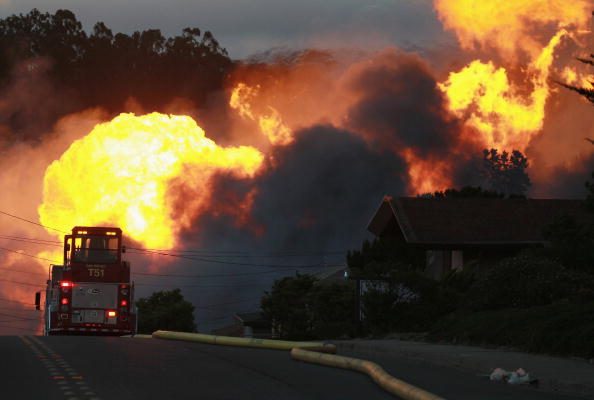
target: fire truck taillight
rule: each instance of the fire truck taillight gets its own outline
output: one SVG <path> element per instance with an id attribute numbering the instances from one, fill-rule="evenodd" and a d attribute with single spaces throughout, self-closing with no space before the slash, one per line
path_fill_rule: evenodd
<path id="1" fill-rule="evenodd" d="M 72 287 L 72 282 L 65 281 L 61 281 L 63 282 L 60 282 L 60 286 L 63 288 L 68 288 Z"/>
<path id="2" fill-rule="evenodd" d="M 127 300 L 121 300 L 121 306 L 126 306 L 128 304 Z"/>
<path id="3" fill-rule="evenodd" d="M 116 312 L 114 311 L 108 311 L 107 313 L 108 317 L 114 317 L 116 316 Z"/>
<path id="4" fill-rule="evenodd" d="M 68 298 L 62 298 L 61 300 L 61 304 L 63 305 L 67 305 L 69 301 L 68 302 Z"/>

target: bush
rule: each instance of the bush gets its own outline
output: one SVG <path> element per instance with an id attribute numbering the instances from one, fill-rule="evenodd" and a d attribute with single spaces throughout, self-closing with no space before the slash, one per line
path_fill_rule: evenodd
<path id="1" fill-rule="evenodd" d="M 313 291 L 310 296 L 310 300 L 313 323 L 313 335 L 317 338 L 329 339 L 338 338 L 345 335 L 354 337 L 355 304 L 355 289 L 353 281 L 342 281 L 344 282 L 321 283 L 315 286 Z"/>
<path id="2" fill-rule="evenodd" d="M 451 311 L 451 307 L 443 300 L 439 282 L 432 279 L 417 271 L 396 272 L 384 283 L 379 282 L 363 294 L 362 302 L 363 312 L 365 316 L 365 326 L 371 333 L 378 334 L 393 331 L 423 331 L 428 330 L 433 322 L 441 316 Z"/>
<path id="3" fill-rule="evenodd" d="M 294 277 L 286 277 L 275 281 L 270 292 L 266 292 L 261 301 L 261 306 L 265 318 L 272 323 L 273 327 L 282 338 L 301 340 L 312 338 L 312 317 L 310 308 L 308 304 L 308 297 L 309 297 L 317 278 L 309 275 L 298 275 Z"/>
<path id="4" fill-rule="evenodd" d="M 185 301 L 179 288 L 169 291 L 159 291 L 155 292 L 148 298 L 141 298 L 136 303 L 138 310 L 138 333 L 144 333 L 149 334 L 157 330 L 168 330 L 188 332 L 195 332 L 196 328 L 193 315 L 194 307 L 191 302 Z"/>
<path id="5" fill-rule="evenodd" d="M 517 256 L 502 260 L 477 280 L 471 287 L 468 293 L 468 307 L 472 310 L 493 310 L 512 307 L 523 308 L 538 305 L 545 305 L 562 299 L 573 298 L 579 295 L 586 299 L 593 295 L 593 278 L 586 274 L 564 268 L 561 264 L 544 257 L 525 252 Z"/>
<path id="6" fill-rule="evenodd" d="M 594 302 L 580 303 L 562 302 L 559 303 L 522 309 L 507 309 L 491 311 L 486 311 L 464 314 L 460 313 L 448 315 L 437 322 L 429 332 L 428 339 L 435 341 L 444 341 L 462 344 L 477 345 L 491 345 L 511 347 L 525 351 L 548 354 L 570 355 L 594 359 Z"/>
<path id="7" fill-rule="evenodd" d="M 352 334 L 355 308 L 354 286 L 352 281 L 325 283 L 319 282 L 317 278 L 309 275 L 298 275 L 294 277 L 286 277 L 275 281 L 270 292 L 266 292 L 261 302 L 262 308 L 265 318 L 269 320 L 282 338 L 301 340 L 317 338 L 329 339 Z"/>

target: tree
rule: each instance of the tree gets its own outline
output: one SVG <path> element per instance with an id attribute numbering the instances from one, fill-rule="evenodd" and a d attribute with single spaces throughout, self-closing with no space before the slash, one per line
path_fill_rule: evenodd
<path id="1" fill-rule="evenodd" d="M 221 90 L 226 76 L 234 64 L 212 34 L 196 28 L 185 28 L 179 36 L 167 38 L 157 29 L 139 30 L 131 34 L 113 33 L 102 21 L 96 24 L 88 35 L 74 14 L 68 10 L 58 10 L 52 14 L 34 9 L 27 13 L 0 18 L 0 86 L 6 98 L 23 99 L 24 105 L 16 103 L 0 116 L 0 124 L 15 134 L 15 139 L 37 140 L 40 132 L 48 132 L 63 115 L 99 106 L 114 114 L 119 113 L 130 98 L 134 98 L 146 110 L 157 110 L 180 98 L 188 99 L 199 107 L 206 105 L 212 94 Z M 11 87 L 19 96 L 11 94 Z M 6 101 L 11 105 L 15 101 Z"/>
<path id="2" fill-rule="evenodd" d="M 479 186 L 476 187 L 472 186 L 465 186 L 460 189 L 450 188 L 443 191 L 436 191 L 433 193 L 428 193 L 418 196 L 424 198 L 438 198 L 436 199 L 445 198 L 505 198 L 504 194 L 499 192 L 486 190 Z"/>
<path id="3" fill-rule="evenodd" d="M 345 335 L 351 335 L 353 328 L 353 320 L 355 304 L 354 285 L 352 281 L 324 282 L 310 275 L 298 275 L 294 277 L 286 277 L 275 281 L 270 292 L 266 292 L 261 301 L 261 305 L 265 318 L 271 322 L 273 327 L 280 337 L 291 339 L 310 339 L 315 338 L 322 339 L 335 338 Z"/>
<path id="4" fill-rule="evenodd" d="M 196 332 L 196 327 L 193 314 L 194 308 L 191 302 L 185 301 L 179 288 L 169 291 L 159 291 L 155 292 L 148 298 L 141 298 L 136 303 L 138 310 L 138 333 L 144 333 L 149 334 L 157 330 L 168 330 L 188 332 Z"/>
<path id="5" fill-rule="evenodd" d="M 531 185 L 530 179 L 525 170 L 529 166 L 527 158 L 518 150 L 513 150 L 511 154 L 504 151 L 499 154 L 497 149 L 483 150 L 483 151 L 483 160 L 481 174 L 486 187 L 491 190 L 502 193 L 507 196 L 525 196 L 528 189 Z"/>
<path id="6" fill-rule="evenodd" d="M 566 88 L 574 91 L 578 93 L 585 98 L 590 102 L 594 104 L 594 88 L 589 88 L 581 87 L 569 84 L 562 82 L 556 82 L 558 83 Z M 590 54 L 589 58 L 577 57 L 577 60 L 581 62 L 589 65 L 594 66 L 594 54 Z"/>
<path id="7" fill-rule="evenodd" d="M 286 277 L 275 281 L 270 292 L 266 292 L 261 301 L 261 306 L 265 318 L 271 322 L 274 330 L 283 338 L 296 339 L 308 339 L 312 338 L 312 316 L 311 311 L 308 305 L 308 297 L 312 291 L 317 278 L 310 275 L 302 275 L 298 274 L 294 277 Z"/>

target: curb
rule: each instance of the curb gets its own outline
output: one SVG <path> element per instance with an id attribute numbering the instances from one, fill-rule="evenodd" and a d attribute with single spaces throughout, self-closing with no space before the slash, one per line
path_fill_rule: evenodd
<path id="1" fill-rule="evenodd" d="M 247 338 L 242 338 L 183 332 L 165 331 L 159 330 L 152 333 L 152 337 L 159 339 L 188 341 L 219 345 L 265 348 L 281 350 L 290 350 L 293 359 L 311 363 L 351 370 L 364 373 L 371 377 L 376 384 L 391 394 L 406 400 L 445 400 L 445 399 L 393 377 L 377 364 L 370 361 L 324 353 L 336 353 L 337 346 L 333 344 L 316 342 L 302 342 Z"/>
<path id="2" fill-rule="evenodd" d="M 445 399 L 393 377 L 377 364 L 370 361 L 354 358 L 320 353 L 308 350 L 305 348 L 293 348 L 291 351 L 292 358 L 299 360 L 322 365 L 357 371 L 368 375 L 382 388 L 392 394 L 406 400 L 445 400 Z"/>

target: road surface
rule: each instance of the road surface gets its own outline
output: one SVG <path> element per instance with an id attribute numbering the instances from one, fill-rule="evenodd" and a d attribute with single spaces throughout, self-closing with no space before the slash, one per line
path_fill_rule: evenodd
<path id="1" fill-rule="evenodd" d="M 0 351 L 4 359 L 0 366 L 0 378 L 3 399 L 91 400 L 170 399 L 272 399 L 277 400 L 288 399 L 395 399 L 374 383 L 368 376 L 354 372 L 293 361 L 287 351 L 219 346 L 186 342 L 151 339 L 107 337 L 78 337 L 1 336 Z M 370 358 L 379 363 L 392 375 L 449 399 L 470 399 L 575 400 L 576 398 L 540 392 L 530 388 L 514 387 L 489 382 L 486 378 L 446 368 L 432 367 L 414 362 L 392 358 Z"/>

